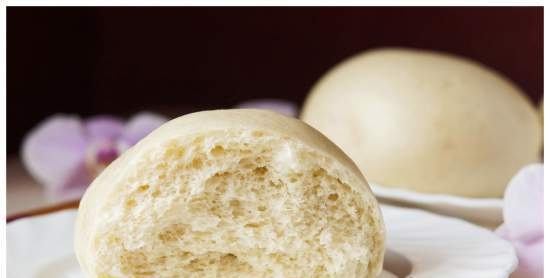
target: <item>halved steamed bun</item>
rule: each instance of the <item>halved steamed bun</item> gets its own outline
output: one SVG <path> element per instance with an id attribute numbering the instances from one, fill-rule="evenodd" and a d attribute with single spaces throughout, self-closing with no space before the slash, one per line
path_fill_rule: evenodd
<path id="1" fill-rule="evenodd" d="M 199 112 L 175 119 L 156 130 L 112 163 L 92 184 L 81 201 L 77 221 L 75 243 L 78 260 L 87 277 L 358 277 L 374 277 L 381 271 L 384 249 L 384 227 L 377 203 L 360 171 L 346 155 L 325 137 L 301 121 L 267 111 L 240 109 Z"/>

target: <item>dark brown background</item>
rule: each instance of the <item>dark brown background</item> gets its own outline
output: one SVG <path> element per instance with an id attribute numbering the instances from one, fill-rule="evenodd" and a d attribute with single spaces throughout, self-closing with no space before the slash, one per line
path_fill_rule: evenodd
<path id="1" fill-rule="evenodd" d="M 525 8 L 287 8 L 223 7 L 217 8 L 188 7 L 174 8 L 54 8 L 7 7 L 7 106 L 8 152 L 13 153 L 17 151 L 23 135 L 43 118 L 56 112 L 75 113 L 85 116 L 100 113 L 109 113 L 125 116 L 143 109 L 159 111 L 174 115 L 200 109 L 227 107 L 249 98 L 277 97 L 301 103 L 313 83 L 329 68 L 346 57 L 365 49 L 383 46 L 401 46 L 442 50 L 476 59 L 502 72 L 523 88 L 533 101 L 538 101 L 543 92 L 543 8 Z"/>

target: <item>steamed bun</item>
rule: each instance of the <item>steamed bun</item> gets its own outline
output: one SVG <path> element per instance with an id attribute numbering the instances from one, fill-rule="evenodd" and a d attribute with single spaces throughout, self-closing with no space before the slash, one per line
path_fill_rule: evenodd
<path id="1" fill-rule="evenodd" d="M 362 53 L 342 62 L 322 77 L 310 92 L 300 118 L 319 130 L 344 150 L 357 164 L 370 181 L 381 185 L 402 188 L 425 193 L 451 194 L 468 197 L 501 197 L 510 178 L 524 165 L 537 161 L 541 146 L 541 125 L 535 108 L 515 85 L 496 72 L 478 63 L 459 57 L 435 52 L 403 49 L 380 49 Z"/>
<path id="2" fill-rule="evenodd" d="M 87 277 L 355 277 L 359 278 L 374 277 L 381 271 L 384 248 L 384 229 L 378 205 L 360 171 L 346 155 L 325 137 L 301 121 L 267 111 L 240 109 L 199 112 L 172 120 L 153 132 L 111 164 L 92 184 L 81 201 L 77 219 L 75 242 L 77 258 Z"/>

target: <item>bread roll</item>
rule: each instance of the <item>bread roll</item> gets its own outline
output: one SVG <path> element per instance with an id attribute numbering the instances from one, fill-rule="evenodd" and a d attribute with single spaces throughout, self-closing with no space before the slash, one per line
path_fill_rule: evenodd
<path id="1" fill-rule="evenodd" d="M 524 165 L 537 161 L 541 146 L 541 125 L 535 108 L 515 85 L 496 72 L 476 62 L 455 56 L 435 52 L 403 49 L 379 49 L 359 54 L 343 62 L 330 71 L 315 85 L 306 101 L 301 118 L 319 130 L 344 150 L 358 165 L 371 182 L 385 186 L 398 187 L 425 193 L 451 194 L 468 197 L 501 197 L 510 178 Z"/>
<path id="2" fill-rule="evenodd" d="M 539 103 L 538 107 L 539 113 L 539 117 L 541 122 L 542 130 L 541 134 L 542 138 L 541 140 L 544 148 L 544 98 L 542 98 Z"/>
<path id="3" fill-rule="evenodd" d="M 380 211 L 366 181 L 352 161 L 328 139 L 301 121 L 268 111 L 238 109 L 199 112 L 172 120 L 153 132 L 111 164 L 92 184 L 81 201 L 77 220 L 75 246 L 78 260 L 87 277 L 358 277 L 374 277 L 381 271 L 384 248 L 384 231 Z"/>
<path id="4" fill-rule="evenodd" d="M 544 122 L 544 98 L 542 98 L 539 103 L 538 107 L 539 111 L 539 116 L 542 123 Z"/>

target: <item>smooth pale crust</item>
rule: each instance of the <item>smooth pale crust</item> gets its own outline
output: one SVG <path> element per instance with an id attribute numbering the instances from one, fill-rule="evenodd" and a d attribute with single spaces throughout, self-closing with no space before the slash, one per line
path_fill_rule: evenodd
<path id="1" fill-rule="evenodd" d="M 127 170 L 137 158 L 163 143 L 175 138 L 187 137 L 211 131 L 229 130 L 238 129 L 262 130 L 285 137 L 292 138 L 340 163 L 345 170 L 340 178 L 348 183 L 353 190 L 361 194 L 364 200 L 376 208 L 373 214 L 378 231 L 380 250 L 373 250 L 373 265 L 374 273 L 379 273 L 382 268 L 385 234 L 382 217 L 377 205 L 377 202 L 367 182 L 354 162 L 334 144 L 323 135 L 303 122 L 280 114 L 263 110 L 247 109 L 234 109 L 230 110 L 221 110 L 207 111 L 190 114 L 174 119 L 157 129 L 113 162 L 102 173 L 90 186 L 81 200 L 77 220 L 75 234 L 75 249 L 79 263 L 86 274 L 90 275 L 91 250 L 93 234 L 102 217 L 102 209 L 109 206 L 108 204 L 120 199 L 117 194 L 124 183 L 120 182 L 125 176 Z"/>
<path id="2" fill-rule="evenodd" d="M 541 121 L 542 122 L 544 122 L 544 98 L 542 98 L 539 103 L 539 113 Z"/>
<path id="3" fill-rule="evenodd" d="M 542 124 L 542 130 L 541 134 L 542 138 L 542 144 L 544 144 L 544 98 L 542 98 L 539 103 L 538 111 L 539 113 L 540 120 Z"/>
<path id="4" fill-rule="evenodd" d="M 358 165 L 371 181 L 381 185 L 404 188 L 420 192 L 450 194 L 471 197 L 501 197 L 510 178 L 524 165 L 538 161 L 541 145 L 541 124 L 535 108 L 515 85 L 496 72 L 480 64 L 463 58 L 435 52 L 403 49 L 380 49 L 358 54 L 343 62 L 330 71 L 315 85 L 306 101 L 301 118 L 319 130 L 344 150 Z"/>

